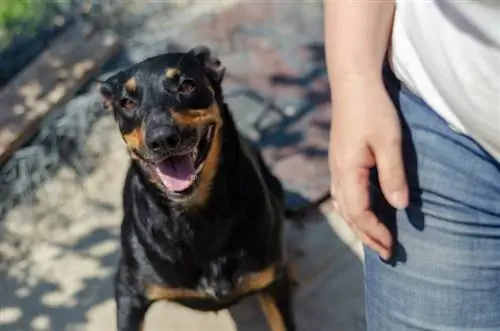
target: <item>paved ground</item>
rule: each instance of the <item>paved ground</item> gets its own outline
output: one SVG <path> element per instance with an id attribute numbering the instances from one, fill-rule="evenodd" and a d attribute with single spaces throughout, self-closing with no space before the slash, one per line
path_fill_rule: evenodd
<path id="1" fill-rule="evenodd" d="M 240 126 L 263 148 L 268 161 L 287 185 L 289 203 L 304 203 L 324 193 L 328 186 L 326 162 L 326 138 L 328 130 L 328 94 L 322 54 L 321 8 L 317 4 L 298 2 L 259 2 L 225 1 L 218 5 L 211 1 L 201 1 L 187 8 L 179 6 L 175 13 L 164 13 L 159 9 L 124 39 L 124 54 L 114 65 L 125 64 L 169 49 L 189 47 L 202 42 L 218 50 L 230 73 L 226 82 L 226 95 Z M 117 236 L 121 213 L 119 194 L 127 163 L 124 147 L 116 132 L 111 117 L 99 121 L 88 148 L 102 149 L 102 142 L 106 140 L 108 152 L 98 162 L 96 170 L 80 182 L 70 169 L 62 168 L 54 179 L 39 189 L 37 204 L 18 207 L 1 223 L 0 262 L 0 331 L 114 331 L 115 315 L 111 280 L 119 253 Z M 296 313 L 300 331 L 364 330 L 361 248 L 359 243 L 331 208 L 331 202 L 325 202 L 311 218 L 304 230 L 288 227 L 287 240 L 297 256 L 301 286 L 296 295 Z M 147 316 L 145 331 L 245 331 L 268 330 L 255 299 L 248 299 L 233 309 L 216 314 L 195 312 L 170 304 L 156 304 Z M 96 93 L 91 91 L 71 102 L 68 107 L 95 107 L 98 102 Z"/>

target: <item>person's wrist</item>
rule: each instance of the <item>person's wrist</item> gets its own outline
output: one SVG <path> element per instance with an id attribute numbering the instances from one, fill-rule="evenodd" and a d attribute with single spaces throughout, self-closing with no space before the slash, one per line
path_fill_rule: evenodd
<path id="1" fill-rule="evenodd" d="M 330 85 L 332 92 L 339 91 L 339 92 L 346 91 L 353 89 L 362 89 L 370 87 L 375 88 L 383 86 L 382 65 L 379 66 L 375 65 L 367 65 L 343 63 L 337 63 L 334 65 L 330 65 L 329 68 L 328 73 Z"/>
<path id="2" fill-rule="evenodd" d="M 330 83 L 333 88 L 342 88 L 345 86 L 367 86 L 375 84 L 378 85 L 383 84 L 382 75 L 382 69 L 379 70 L 375 69 L 370 69 L 355 68 L 351 69 L 344 69 L 334 70 L 329 74 L 330 78 Z"/>
<path id="3" fill-rule="evenodd" d="M 372 99 L 378 95 L 386 93 L 385 86 L 381 75 L 378 76 L 374 75 L 371 76 L 367 75 L 344 75 L 346 76 L 337 77 L 330 82 L 332 101 L 336 103 L 347 103 L 358 102 L 365 100 Z"/>

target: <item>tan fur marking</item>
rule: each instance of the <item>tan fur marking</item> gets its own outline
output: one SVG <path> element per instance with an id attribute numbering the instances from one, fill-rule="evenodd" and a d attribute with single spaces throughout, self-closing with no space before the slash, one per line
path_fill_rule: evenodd
<path id="1" fill-rule="evenodd" d="M 181 111 L 170 110 L 172 116 L 177 123 L 181 125 L 193 127 L 200 125 L 204 125 L 215 124 L 220 126 L 222 125 L 222 121 L 218 107 L 216 103 L 205 109 L 192 109 Z"/>
<path id="2" fill-rule="evenodd" d="M 274 281 L 276 274 L 276 270 L 274 264 L 260 271 L 253 273 L 251 273 L 243 277 L 240 283 L 229 296 L 232 297 L 237 297 L 252 292 L 261 290 L 268 286 Z M 204 299 L 211 298 L 210 294 L 202 291 L 178 288 L 171 288 L 153 284 L 146 285 L 146 295 L 149 300 L 173 300 L 185 298 L 191 298 Z"/>
<path id="3" fill-rule="evenodd" d="M 208 295 L 204 292 L 186 289 L 172 288 L 165 287 L 157 285 L 149 285 L 147 288 L 146 295 L 148 299 L 153 301 L 160 300 L 173 300 L 185 298 L 197 298 L 199 299 L 208 298 Z"/>
<path id="4" fill-rule="evenodd" d="M 141 128 L 137 128 L 128 134 L 124 135 L 123 136 L 124 140 L 130 149 L 138 149 L 142 147 L 144 142 L 143 139 L 143 133 Z"/>
<path id="5" fill-rule="evenodd" d="M 179 69 L 175 68 L 169 68 L 165 70 L 165 76 L 168 78 L 173 78 L 179 75 L 180 75 L 180 73 Z"/>
<path id="6" fill-rule="evenodd" d="M 174 119 L 180 126 L 195 127 L 214 125 L 214 136 L 202 170 L 200 176 L 199 186 L 191 198 L 183 203 L 191 207 L 202 206 L 207 202 L 210 193 L 212 182 L 218 167 L 222 141 L 221 130 L 223 123 L 217 104 L 215 103 L 207 109 L 178 111 L 171 110 L 171 114 Z"/>
<path id="7" fill-rule="evenodd" d="M 266 316 L 269 326 L 272 331 L 287 331 L 282 317 L 278 309 L 274 298 L 270 294 L 266 293 L 259 293 L 258 297 L 261 307 L 263 311 Z"/>
<path id="8" fill-rule="evenodd" d="M 263 289 L 270 285 L 276 278 L 276 269 L 274 265 L 272 265 L 258 272 L 250 274 L 244 277 L 240 283 L 237 289 L 238 294 L 243 294 Z"/>
<path id="9" fill-rule="evenodd" d="M 128 92 L 135 92 L 137 87 L 137 83 L 135 78 L 129 78 L 125 83 L 125 87 Z"/>
<path id="10" fill-rule="evenodd" d="M 197 190 L 194 193 L 192 197 L 188 202 L 189 205 L 194 206 L 201 206 L 205 204 L 209 198 L 213 179 L 215 175 L 219 164 L 219 160 L 221 149 L 221 133 L 219 127 L 215 127 L 214 130 L 215 130 L 213 139 L 207 156 L 204 162 L 203 169 L 201 170 L 199 182 Z"/>

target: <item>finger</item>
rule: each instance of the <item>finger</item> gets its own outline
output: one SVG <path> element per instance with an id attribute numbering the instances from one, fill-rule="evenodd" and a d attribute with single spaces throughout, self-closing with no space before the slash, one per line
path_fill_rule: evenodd
<path id="1" fill-rule="evenodd" d="M 360 233 L 359 236 L 362 242 L 369 247 L 378 253 L 383 259 L 387 259 L 390 257 L 392 250 L 392 236 L 387 228 L 381 223 L 376 219 L 374 215 L 370 213 L 372 218 L 375 218 L 375 222 L 372 221 L 368 222 L 355 223 L 354 225 Z M 376 232 L 378 234 L 375 236 L 372 234 Z"/>
<path id="2" fill-rule="evenodd" d="M 369 184 L 368 178 L 369 174 L 369 169 L 359 168 L 345 173 L 342 177 L 343 180 L 339 182 L 339 187 L 337 187 L 337 194 L 341 200 L 341 207 L 346 218 L 355 223 L 359 230 L 365 234 L 381 246 L 384 250 L 389 250 L 392 244 L 392 238 L 389 231 L 376 217 L 370 210 L 370 201 L 368 188 Z"/>
<path id="3" fill-rule="evenodd" d="M 386 260 L 390 258 L 391 254 L 391 250 L 384 247 L 379 243 L 375 240 L 370 237 L 356 226 L 357 225 L 349 221 L 351 230 L 352 230 L 356 237 L 358 237 L 362 243 L 368 247 L 376 252 L 382 259 Z"/>
<path id="4" fill-rule="evenodd" d="M 383 193 L 388 202 L 395 208 L 400 209 L 407 208 L 409 197 L 403 159 L 401 143 L 401 139 L 396 138 L 380 144 L 374 147 L 373 151 L 375 156 L 376 162 L 380 185 Z"/>
<path id="5" fill-rule="evenodd" d="M 365 245 L 374 250 L 382 259 L 387 260 L 390 256 L 390 250 L 386 248 L 375 240 L 370 237 L 358 228 L 356 224 L 351 221 L 348 217 L 342 216 L 343 219 L 349 227 L 353 232 L 356 237 Z M 346 215 L 342 210 L 341 204 L 343 200 L 340 193 L 338 195 L 338 201 L 337 203 L 338 207 L 338 211 L 340 215 Z"/>

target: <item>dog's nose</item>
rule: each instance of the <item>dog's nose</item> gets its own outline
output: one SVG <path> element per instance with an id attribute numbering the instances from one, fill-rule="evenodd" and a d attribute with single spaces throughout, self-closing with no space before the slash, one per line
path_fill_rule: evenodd
<path id="1" fill-rule="evenodd" d="M 179 147 L 181 141 L 180 132 L 175 128 L 165 127 L 161 127 L 150 130 L 146 135 L 145 140 L 146 145 L 152 152 L 159 152 L 173 150 Z"/>

